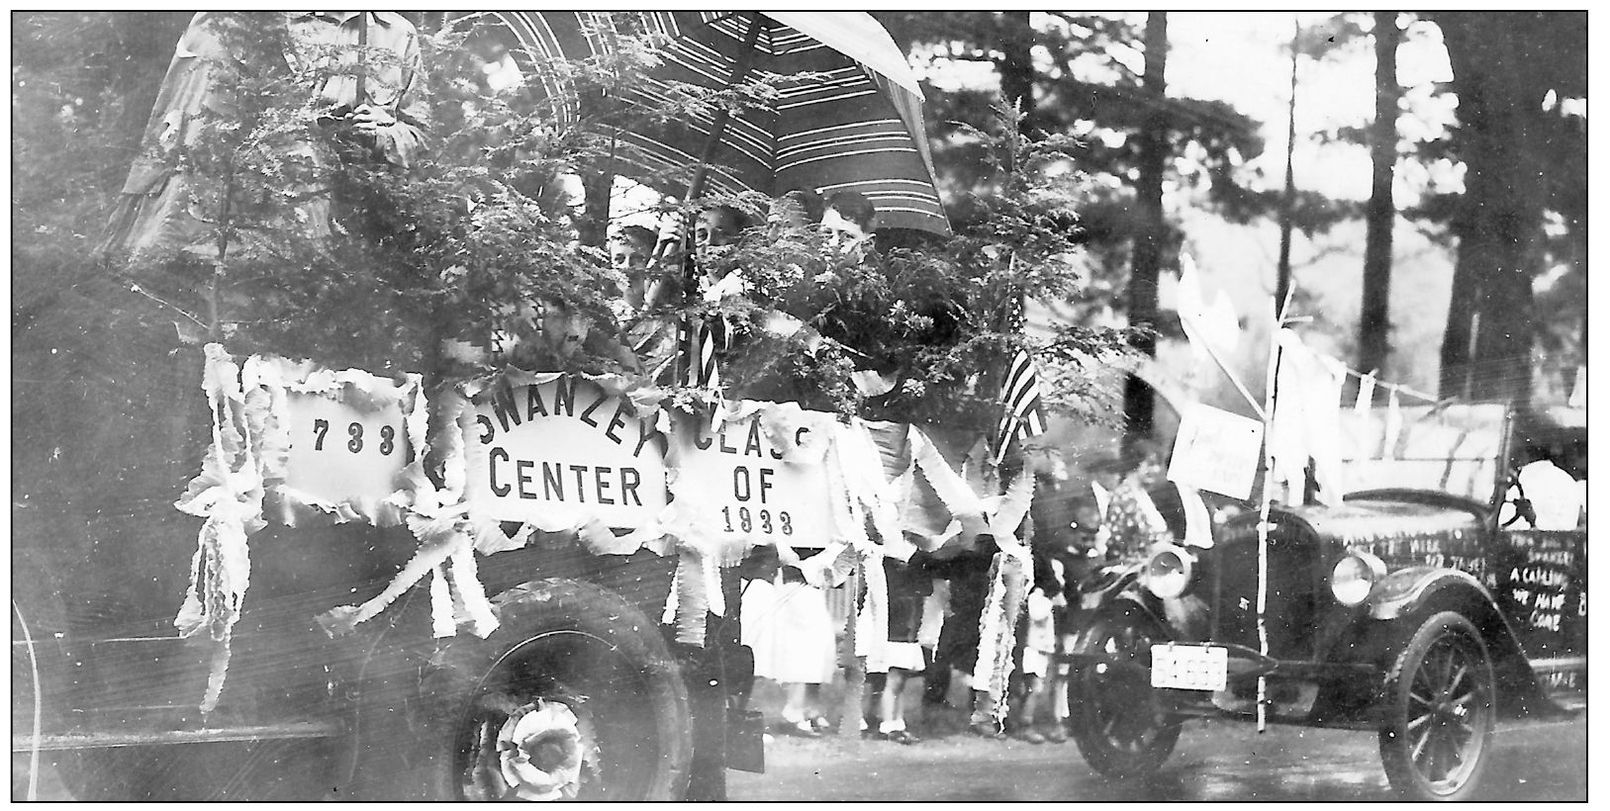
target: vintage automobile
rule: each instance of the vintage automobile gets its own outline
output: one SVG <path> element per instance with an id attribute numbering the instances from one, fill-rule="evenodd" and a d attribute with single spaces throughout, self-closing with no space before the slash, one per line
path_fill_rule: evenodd
<path id="1" fill-rule="evenodd" d="M 1268 722 L 1375 731 L 1390 786 L 1408 799 L 1457 800 L 1474 797 L 1491 756 L 1493 732 L 1501 720 L 1558 716 L 1586 705 L 1586 530 L 1542 531 L 1508 520 L 1517 467 L 1544 448 L 1576 478 L 1585 479 L 1586 413 L 1565 408 L 1521 413 L 1500 404 L 1446 404 L 1404 409 L 1399 432 L 1381 414 L 1344 420 L 1350 481 L 1371 487 L 1348 493 L 1340 506 L 1275 504 L 1266 549 L 1261 552 L 1256 507 L 1220 509 L 1211 549 L 1159 546 L 1145 563 L 1114 574 L 1087 590 L 1073 663 L 1070 709 L 1075 740 L 1089 765 L 1113 777 L 1145 775 L 1161 767 L 1189 717 L 1254 718 L 1261 700 Z M 1260 620 L 1260 553 L 1266 564 Z"/>
<path id="2" fill-rule="evenodd" d="M 422 546 L 406 526 L 324 522 L 294 527 L 272 523 L 250 537 L 250 592 L 233 632 L 221 700 L 207 713 L 199 708 L 217 671 L 218 641 L 205 632 L 186 637 L 175 628 L 175 614 L 192 568 L 216 563 L 196 553 L 197 520 L 172 508 L 181 465 L 140 460 L 196 458 L 192 427 L 207 420 L 193 409 L 194 389 L 182 393 L 148 382 L 188 418 L 161 424 L 128 468 L 120 509 L 101 518 L 55 505 L 23 503 L 15 511 L 12 608 L 13 752 L 35 763 L 54 763 L 54 774 L 75 798 L 116 800 L 311 799 L 467 800 L 556 795 L 619 801 L 721 799 L 727 768 L 760 768 L 759 719 L 729 710 L 729 688 L 751 668 L 733 613 L 712 620 L 699 644 L 688 644 L 661 619 L 679 556 L 642 548 L 615 555 L 584 547 L 574 531 L 535 532 L 523 543 L 484 559 L 477 576 L 499 625 L 491 634 L 432 635 L 437 588 L 410 588 L 373 620 L 334 636 L 319 621 L 333 607 L 362 603 L 385 590 Z M 558 454 L 555 432 L 575 434 L 585 411 L 579 405 L 553 426 L 526 419 L 533 438 Z M 530 754 L 531 775 L 499 775 L 500 755 L 513 735 Z M 326 445 L 356 461 L 357 432 Z M 369 431 L 364 453 L 386 454 L 384 428 Z M 408 453 L 399 430 L 393 456 Z M 154 451 L 171 440 L 175 448 L 166 457 Z M 548 781 L 567 768 L 574 779 Z"/>

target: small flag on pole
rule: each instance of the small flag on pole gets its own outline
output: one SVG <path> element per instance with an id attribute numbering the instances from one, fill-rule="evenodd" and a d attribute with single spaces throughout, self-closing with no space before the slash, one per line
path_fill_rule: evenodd
<path id="1" fill-rule="evenodd" d="M 685 356 L 687 362 L 684 381 L 686 386 L 708 389 L 720 389 L 719 375 L 715 355 L 718 339 L 708 319 L 698 318 L 690 318 L 691 324 L 684 322 L 683 327 L 687 349 Z"/>
<path id="2" fill-rule="evenodd" d="M 717 349 L 725 349 L 723 342 L 727 335 L 724 321 L 718 318 L 702 318 L 689 315 L 678 328 L 682 334 L 685 362 L 681 367 L 684 385 L 704 390 L 713 396 L 709 416 L 710 431 L 717 431 L 726 413 L 721 397 L 721 385 L 716 357 Z"/>
<path id="3" fill-rule="evenodd" d="M 999 464 L 1012 440 L 1021 432 L 1025 437 L 1038 436 L 1046 431 L 1042 408 L 1041 394 L 1036 367 L 1030 353 L 1020 348 L 1014 356 L 1008 368 L 1001 392 L 1003 412 L 996 434 L 994 461 Z"/>

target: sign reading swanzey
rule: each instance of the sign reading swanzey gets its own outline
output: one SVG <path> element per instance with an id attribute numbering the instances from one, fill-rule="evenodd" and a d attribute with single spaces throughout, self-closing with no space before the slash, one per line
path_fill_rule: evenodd
<path id="1" fill-rule="evenodd" d="M 637 417 L 629 401 L 586 379 L 557 377 L 544 383 L 496 387 L 477 396 L 460 423 L 464 433 L 466 479 L 464 497 L 473 513 L 495 519 L 549 525 L 595 519 L 614 527 L 638 527 L 650 522 L 666 507 L 665 464 L 666 437 L 648 420 Z"/>

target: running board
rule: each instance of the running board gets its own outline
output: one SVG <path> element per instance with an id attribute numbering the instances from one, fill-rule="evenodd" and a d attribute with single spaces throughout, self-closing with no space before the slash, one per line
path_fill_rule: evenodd
<path id="1" fill-rule="evenodd" d="M 203 743 L 244 742 L 271 740 L 329 738 L 344 734 L 344 727 L 338 722 L 305 721 L 279 724 L 190 729 L 157 729 L 111 732 L 101 731 L 46 734 L 38 739 L 37 750 L 46 751 L 157 745 Z M 12 737 L 12 753 L 29 752 L 36 748 L 33 735 L 13 732 Z"/>

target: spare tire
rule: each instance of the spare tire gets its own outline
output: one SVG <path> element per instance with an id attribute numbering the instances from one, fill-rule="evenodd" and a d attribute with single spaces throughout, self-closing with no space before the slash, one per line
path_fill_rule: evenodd
<path id="1" fill-rule="evenodd" d="M 439 642 L 435 653 L 417 672 L 380 674 L 362 684 L 352 742 L 356 759 L 351 789 L 364 800 L 439 800 L 570 799 L 622 801 L 679 800 L 685 791 L 692 754 L 692 728 L 687 689 L 657 625 L 620 596 L 583 582 L 550 579 L 527 583 L 499 594 L 491 601 L 501 626 L 485 640 L 463 635 Z"/>

